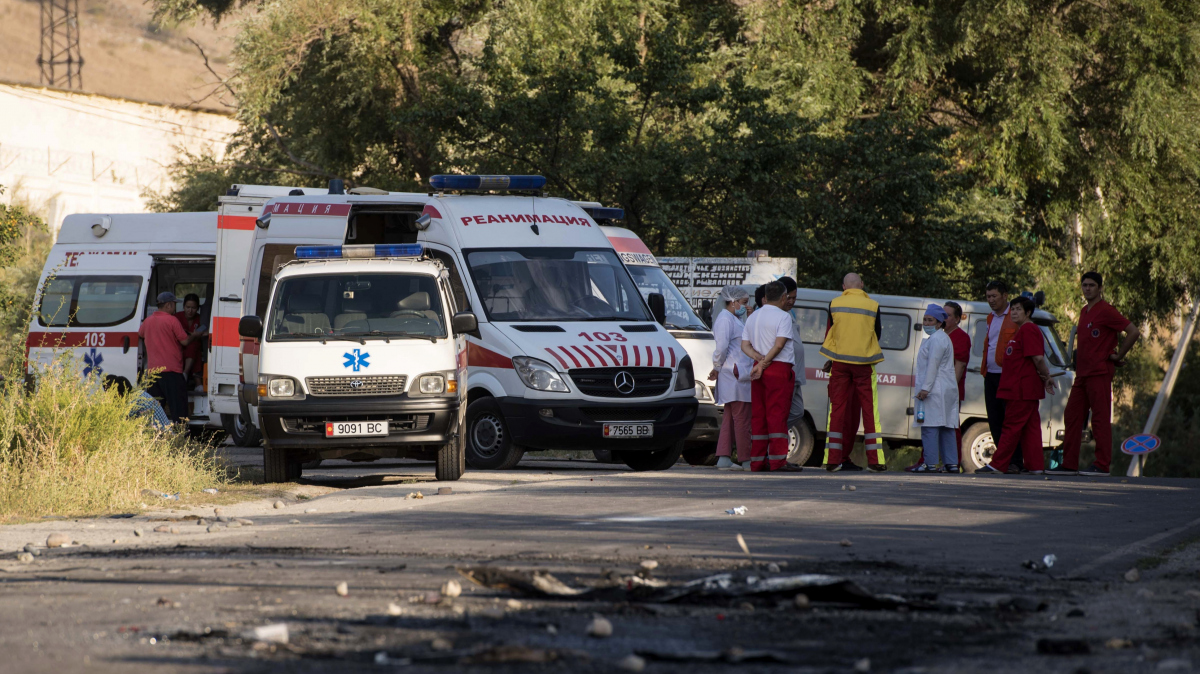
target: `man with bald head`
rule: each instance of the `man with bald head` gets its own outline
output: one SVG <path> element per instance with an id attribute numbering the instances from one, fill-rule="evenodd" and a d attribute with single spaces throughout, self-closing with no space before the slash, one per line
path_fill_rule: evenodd
<path id="1" fill-rule="evenodd" d="M 820 352 L 830 360 L 826 367 L 829 373 L 828 396 L 830 405 L 827 432 L 825 466 L 828 471 L 863 470 L 848 459 L 857 434 L 859 421 L 854 402 L 861 408 L 868 467 L 873 471 L 881 472 L 886 470 L 879 413 L 875 366 L 884 359 L 878 340 L 881 333 L 879 305 L 864 292 L 862 279 L 853 271 L 844 277 L 842 294 L 830 303 L 830 324 Z"/>

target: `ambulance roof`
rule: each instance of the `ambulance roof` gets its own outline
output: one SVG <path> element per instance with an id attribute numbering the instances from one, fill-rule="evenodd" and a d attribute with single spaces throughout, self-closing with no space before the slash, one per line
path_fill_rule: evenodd
<path id="1" fill-rule="evenodd" d="M 217 228 L 217 212 L 193 212 L 189 213 L 104 214 L 73 214 L 65 217 L 55 244 L 150 244 L 150 252 L 170 252 L 171 244 L 192 244 L 187 249 L 194 249 L 196 244 L 210 244 L 215 251 Z M 102 236 L 98 237 L 93 234 L 92 226 L 103 222 L 104 218 L 108 218 L 109 230 Z"/>

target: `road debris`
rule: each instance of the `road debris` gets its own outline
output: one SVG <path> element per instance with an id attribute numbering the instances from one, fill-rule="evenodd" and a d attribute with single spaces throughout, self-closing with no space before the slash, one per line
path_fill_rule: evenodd
<path id="1" fill-rule="evenodd" d="M 219 493 L 218 489 L 214 488 L 207 488 L 202 490 L 203 493 L 210 494 L 214 495 Z"/>
<path id="2" fill-rule="evenodd" d="M 640 562 L 639 566 L 643 570 L 648 571 L 652 571 L 656 569 L 660 565 L 656 560 L 648 559 Z"/>
<path id="3" fill-rule="evenodd" d="M 386 610 L 386 614 L 393 617 L 402 615 L 402 607 L 394 602 L 389 602 Z"/>
<path id="4" fill-rule="evenodd" d="M 587 593 L 591 590 L 573 588 L 560 581 L 551 574 L 540 571 L 525 571 L 487 567 L 475 567 L 473 568 L 458 568 L 459 573 L 476 584 L 493 589 L 516 591 L 529 596 L 548 597 L 576 597 Z"/>
<path id="5" fill-rule="evenodd" d="M 745 540 L 742 534 L 739 533 L 736 535 L 736 539 L 739 546 L 745 554 L 752 557 L 751 553 Z"/>
<path id="6" fill-rule="evenodd" d="M 181 602 L 171 600 L 166 597 L 159 597 L 157 601 L 156 600 L 156 605 L 160 607 L 177 609 L 182 607 Z"/>
<path id="7" fill-rule="evenodd" d="M 343 581 L 338 583 L 335 587 L 335 591 L 337 595 L 341 597 L 345 597 L 349 595 L 348 587 L 347 583 Z"/>
<path id="8" fill-rule="evenodd" d="M 284 502 L 280 500 L 276 500 L 273 504 L 273 508 L 276 509 L 281 509 L 285 507 L 285 506 Z"/>
<path id="9" fill-rule="evenodd" d="M 55 548 L 69 546 L 71 543 L 71 538 L 67 534 L 61 533 L 53 533 L 48 536 L 45 544 L 47 548 Z"/>
<path id="10" fill-rule="evenodd" d="M 28 564 L 34 562 L 34 556 L 32 553 L 21 551 L 16 556 L 17 561 L 24 564 Z"/>
<path id="11" fill-rule="evenodd" d="M 513 610 L 519 610 L 522 608 L 522 604 L 519 600 L 513 599 L 508 599 L 505 604 L 508 609 Z"/>
<path id="12" fill-rule="evenodd" d="M 289 635 L 287 623 L 274 623 L 253 628 L 244 636 L 249 640 L 266 643 L 288 644 L 289 640 Z"/>
<path id="13" fill-rule="evenodd" d="M 629 654 L 616 663 L 617 668 L 625 671 L 634 672 L 640 672 L 644 671 L 646 664 L 645 659 L 635 654 Z"/>
<path id="14" fill-rule="evenodd" d="M 462 595 L 462 588 L 460 583 L 455 580 L 447 580 L 441 587 L 441 594 L 450 598 L 456 598 Z"/>
<path id="15" fill-rule="evenodd" d="M 40 553 L 36 546 L 32 543 L 27 543 L 23 548 L 24 552 L 30 553 L 35 556 L 39 555 Z"/>
<path id="16" fill-rule="evenodd" d="M 405 496 L 406 500 L 413 499 L 423 499 L 424 497 L 423 493 L 419 491 L 415 492 L 411 492 Z"/>
<path id="17" fill-rule="evenodd" d="M 142 537 L 144 534 L 144 530 L 141 528 L 135 528 L 134 531 L 134 535 L 137 537 Z"/>
<path id="18" fill-rule="evenodd" d="M 301 522 L 300 520 L 296 519 L 291 519 L 293 520 L 289 520 L 289 524 L 300 524 Z"/>
<path id="19" fill-rule="evenodd" d="M 1042 562 L 1045 568 L 1049 569 L 1053 567 L 1057 560 L 1056 555 L 1052 554 L 1048 554 L 1043 557 Z"/>
<path id="20" fill-rule="evenodd" d="M 744 506 L 738 506 L 724 511 L 729 515 L 745 515 L 747 512 L 747 508 Z"/>
<path id="21" fill-rule="evenodd" d="M 594 615 L 592 620 L 587 629 L 587 634 L 592 637 L 599 638 L 606 638 L 611 636 L 613 632 L 613 627 L 610 621 L 599 615 Z"/>
<path id="22" fill-rule="evenodd" d="M 850 547 L 854 544 L 848 539 L 842 539 L 839 544 L 843 547 Z"/>
<path id="23" fill-rule="evenodd" d="M 1133 583 L 1140 581 L 1140 571 L 1135 567 L 1130 569 L 1124 574 L 1124 578 L 1126 582 Z"/>

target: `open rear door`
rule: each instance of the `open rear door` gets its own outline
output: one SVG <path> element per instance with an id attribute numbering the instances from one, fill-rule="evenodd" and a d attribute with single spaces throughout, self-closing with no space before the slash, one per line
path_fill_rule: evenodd
<path id="1" fill-rule="evenodd" d="M 243 313 L 243 303 L 245 292 L 245 278 L 254 235 L 256 217 L 261 211 L 261 203 L 221 203 L 218 219 L 216 274 L 216 302 L 213 310 L 211 367 L 209 391 L 212 398 L 214 411 L 224 414 L 238 414 L 237 386 L 239 382 L 239 356 L 240 340 L 237 330 L 238 323 Z"/>

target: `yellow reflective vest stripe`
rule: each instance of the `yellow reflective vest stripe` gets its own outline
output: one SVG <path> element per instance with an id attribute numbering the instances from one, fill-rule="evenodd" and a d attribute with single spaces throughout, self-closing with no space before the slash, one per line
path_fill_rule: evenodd
<path id="1" fill-rule="evenodd" d="M 861 289 L 849 289 L 830 303 L 832 325 L 824 341 L 820 353 L 831 360 L 851 364 L 875 364 L 884 360 L 875 331 L 875 323 L 879 308 L 878 303 L 873 300 Z"/>

